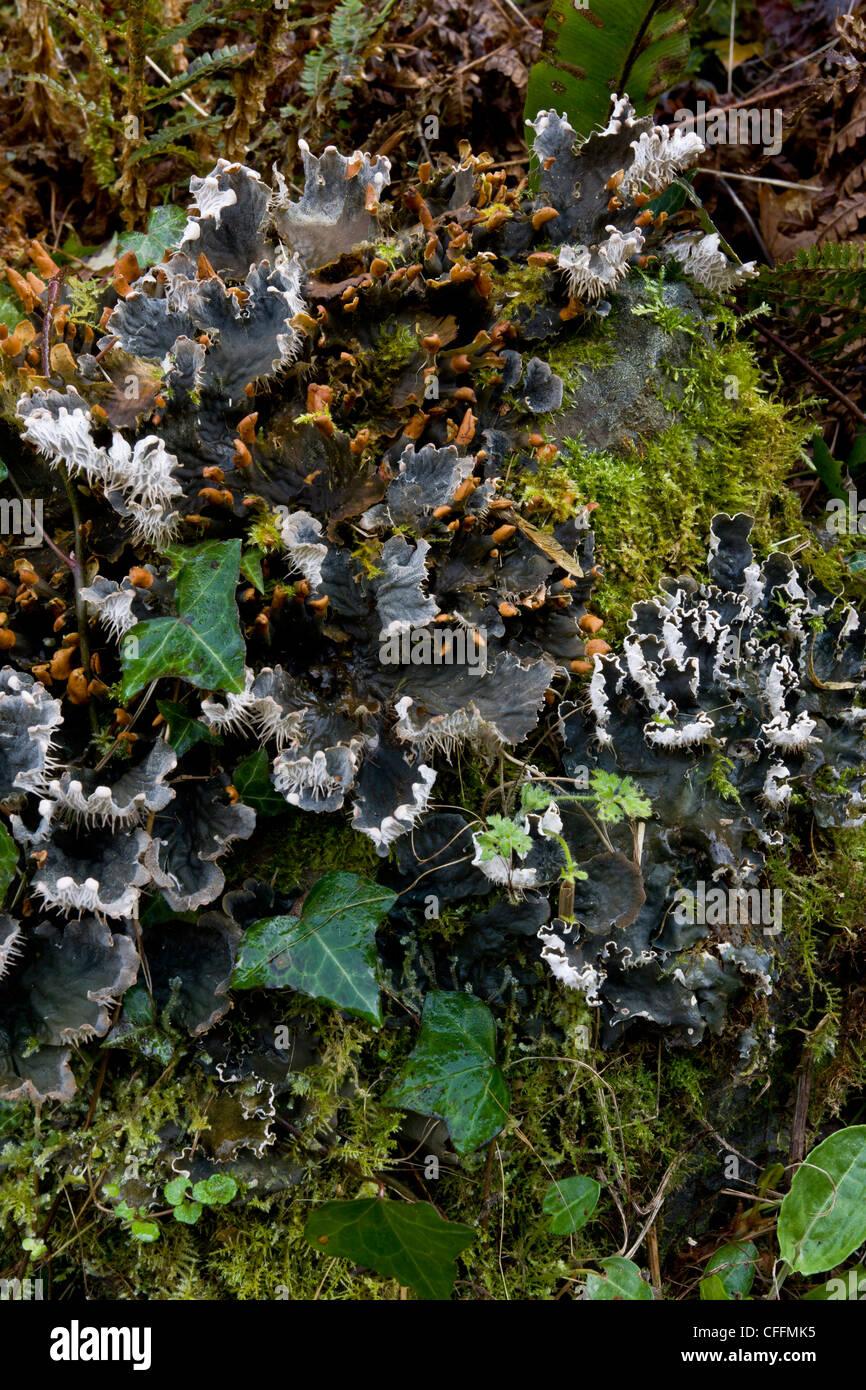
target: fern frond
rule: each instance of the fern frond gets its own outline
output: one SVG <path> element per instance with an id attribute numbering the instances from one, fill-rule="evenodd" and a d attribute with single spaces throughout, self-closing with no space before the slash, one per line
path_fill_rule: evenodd
<path id="1" fill-rule="evenodd" d="M 158 88 L 154 87 L 149 88 L 145 104 L 148 108 L 162 104 L 201 80 L 229 67 L 235 67 L 247 59 L 254 50 L 254 45 L 231 45 L 219 50 L 215 50 L 201 55 L 192 62 L 187 70 L 169 83 Z"/>
<path id="2" fill-rule="evenodd" d="M 184 19 L 169 29 L 160 31 L 151 41 L 150 48 L 152 53 L 168 51 L 177 44 L 182 42 L 203 27 L 214 28 L 221 28 L 227 23 L 229 16 L 221 12 L 227 7 L 213 4 L 211 0 L 194 0 Z"/>
<path id="3" fill-rule="evenodd" d="M 829 242 L 800 249 L 792 260 L 780 263 L 782 267 L 794 270 L 804 269 L 824 271 L 845 270 L 861 270 L 866 268 L 866 243 L 850 242 Z"/>
<path id="4" fill-rule="evenodd" d="M 207 131 L 214 134 L 222 124 L 222 116 L 186 117 L 180 114 L 177 119 L 165 123 L 160 130 L 150 135 L 129 157 L 129 163 L 137 163 L 157 154 L 178 153 L 179 147 L 178 142 L 199 131 Z M 182 153 L 193 157 L 197 163 L 199 158 L 189 148 L 183 148 Z"/>
<path id="5" fill-rule="evenodd" d="M 319 48 L 312 51 L 306 55 L 299 81 L 302 89 L 306 95 L 312 98 L 318 95 L 339 70 L 334 55 L 324 48 Z"/>
<path id="6" fill-rule="evenodd" d="M 826 243 L 799 249 L 790 260 L 779 262 L 772 268 L 763 267 L 754 285 L 755 292 L 770 301 L 787 320 L 793 331 L 810 339 L 810 354 L 818 360 L 830 361 L 840 358 L 850 346 L 866 340 L 866 244 L 853 242 L 845 243 Z"/>
<path id="7" fill-rule="evenodd" d="M 121 88 L 125 83 L 125 75 L 111 60 L 107 47 L 106 34 L 108 27 L 97 12 L 89 4 L 73 4 L 70 0 L 45 0 L 48 9 L 66 23 L 82 44 L 95 67 L 93 71 Z"/>
<path id="8" fill-rule="evenodd" d="M 370 10 L 362 0 L 340 0 L 332 15 L 327 42 L 307 55 L 300 81 L 302 89 L 309 97 L 319 96 L 333 81 L 344 89 L 334 92 L 332 100 L 337 109 L 346 109 L 350 96 L 348 87 L 368 46 L 387 20 L 396 0 L 387 0 L 381 8 Z"/>

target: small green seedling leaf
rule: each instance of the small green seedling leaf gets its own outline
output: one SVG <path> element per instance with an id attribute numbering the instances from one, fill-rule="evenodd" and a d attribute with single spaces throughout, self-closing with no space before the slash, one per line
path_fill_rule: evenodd
<path id="1" fill-rule="evenodd" d="M 175 1206 L 179 1205 L 185 1198 L 190 1186 L 190 1178 L 183 1176 L 179 1176 L 164 1185 L 163 1192 L 166 1200 L 170 1205 Z"/>
<path id="2" fill-rule="evenodd" d="M 595 803 L 596 814 L 601 821 L 610 824 L 618 824 L 625 818 L 635 820 L 644 819 L 652 814 L 651 802 L 631 779 L 596 769 L 590 776 L 590 795 Z"/>
<path id="3" fill-rule="evenodd" d="M 521 788 L 521 809 L 527 813 L 539 813 L 547 809 L 553 799 L 553 792 L 546 786 L 530 783 L 524 783 Z"/>
<path id="4" fill-rule="evenodd" d="M 0 823 L 0 905 L 4 902 L 9 888 L 17 873 L 18 859 L 18 848 L 13 838 L 4 824 Z"/>
<path id="5" fill-rule="evenodd" d="M 192 1225 L 196 1224 L 201 1215 L 202 1209 L 202 1205 L 197 1202 L 183 1201 L 174 1206 L 173 1213 L 174 1219 L 181 1224 Z"/>
<path id="6" fill-rule="evenodd" d="M 524 858 L 532 847 L 532 840 L 520 824 L 509 818 L 494 814 L 488 817 L 486 829 L 477 835 L 477 843 L 481 851 L 480 862 L 487 862 L 499 855 L 509 861 L 513 853 Z"/>

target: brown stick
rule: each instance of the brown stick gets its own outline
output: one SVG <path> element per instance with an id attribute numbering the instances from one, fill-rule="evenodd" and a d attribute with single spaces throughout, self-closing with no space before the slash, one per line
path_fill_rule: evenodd
<path id="1" fill-rule="evenodd" d="M 866 414 L 815 367 L 774 332 L 760 323 L 756 323 L 757 331 L 770 341 L 793 360 L 827 391 L 831 394 L 845 407 L 847 411 L 864 424 L 866 424 Z"/>
<path id="2" fill-rule="evenodd" d="M 50 336 L 53 319 L 53 315 L 59 296 L 64 271 L 60 270 L 49 282 L 44 311 L 44 318 L 41 339 L 41 353 L 43 374 L 48 383 L 50 376 Z"/>

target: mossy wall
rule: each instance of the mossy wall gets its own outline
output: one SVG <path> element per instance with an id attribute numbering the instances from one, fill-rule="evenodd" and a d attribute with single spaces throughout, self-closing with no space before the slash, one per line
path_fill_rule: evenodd
<path id="1" fill-rule="evenodd" d="M 857 974 L 856 915 L 866 887 L 866 840 L 862 834 L 815 835 L 811 843 L 791 844 L 772 864 L 771 881 L 783 886 L 797 912 L 781 994 L 786 1022 L 752 1019 L 761 1039 L 750 1074 L 728 1083 L 740 1061 L 724 1037 L 691 1054 L 671 1054 L 657 1041 L 631 1034 L 626 1048 L 606 1055 L 595 1044 L 595 1018 L 579 995 L 567 994 L 538 966 L 538 996 L 548 1024 L 532 1046 L 507 1021 L 499 1045 L 513 1096 L 512 1119 L 489 1148 L 454 1165 L 431 1126 L 421 1125 L 414 1159 L 395 1165 L 400 1114 L 380 1104 L 384 1085 L 368 1077 L 391 1075 L 412 1047 L 412 1030 L 389 1025 L 380 1032 L 296 996 L 285 1000 L 284 1019 L 300 1021 L 322 1039 L 321 1059 L 298 1079 L 303 1118 L 279 1132 L 282 1155 L 271 1193 L 247 1186 L 242 1199 L 188 1227 L 163 1219 L 156 1244 L 137 1243 L 101 1196 L 104 1182 L 132 1177 L 153 1194 L 173 1175 L 172 1160 L 205 1130 L 218 1085 L 180 1046 L 162 1075 L 127 1053 L 81 1051 L 77 1099 L 34 1118 L 24 1106 L 0 1104 L 2 1262 L 27 1273 L 26 1238 L 53 1297 L 71 1288 L 99 1298 L 398 1299 L 400 1287 L 311 1249 L 301 1232 L 315 1203 L 390 1189 L 432 1201 L 447 1218 L 481 1225 L 456 1288 L 458 1298 L 548 1298 L 577 1281 L 586 1261 L 627 1249 L 640 1232 L 633 1215 L 664 1191 L 667 1206 L 652 1236 L 662 1253 L 669 1250 L 682 1288 L 697 1277 L 677 1253 L 732 1208 L 716 1201 L 724 1180 L 724 1142 L 751 1156 L 750 1179 L 787 1152 L 793 1101 L 792 1063 L 806 1037 L 814 1042 L 813 1123 L 844 1108 L 849 1087 L 864 1081 L 861 1040 L 866 1008 L 841 993 Z M 703 569 L 710 518 L 718 511 L 750 511 L 757 517 L 757 542 L 799 548 L 831 584 L 842 573 L 838 561 L 811 544 L 786 477 L 797 468 L 809 425 L 770 394 L 748 346 L 733 336 L 727 315 L 704 318 L 683 285 L 644 287 L 624 294 L 609 317 L 562 332 L 546 357 L 565 385 L 564 409 L 542 423 L 557 457 L 511 483 L 545 520 L 565 519 L 576 503 L 591 503 L 603 576 L 594 599 L 611 641 L 622 635 L 632 601 L 651 594 L 661 574 Z M 289 812 L 260 827 L 254 850 L 241 844 L 227 863 L 231 883 L 256 874 L 282 891 L 309 884 L 332 868 L 373 874 L 378 862 L 370 840 L 351 831 L 345 818 Z M 592 1222 L 574 1239 L 550 1236 L 540 1210 L 550 1180 L 573 1170 L 599 1177 L 604 1195 Z M 487 783 L 487 768 L 469 759 L 454 768 L 453 795 L 476 807 Z M 526 283 L 500 280 L 508 313 L 526 312 Z M 411 360 L 415 338 L 396 335 L 388 372 Z M 435 925 L 440 940 L 467 930 L 459 909 Z M 755 1214 L 742 1208 L 734 1220 L 737 1234 L 747 1234 Z M 439 1176 L 425 1177 L 428 1154 L 439 1160 Z M 74 1215 L 66 1197 L 84 1193 Z"/>

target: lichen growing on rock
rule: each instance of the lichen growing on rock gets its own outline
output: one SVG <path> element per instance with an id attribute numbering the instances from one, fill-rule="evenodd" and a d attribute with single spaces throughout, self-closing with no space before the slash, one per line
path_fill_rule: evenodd
<path id="1" fill-rule="evenodd" d="M 749 542 L 752 518 L 719 516 L 713 521 L 708 586 L 686 579 L 670 581 L 660 597 L 635 605 L 621 656 L 598 656 L 589 689 L 590 720 L 571 702 L 560 707 L 567 770 L 594 764 L 631 775 L 652 801 L 653 818 L 642 825 L 630 872 L 639 876 L 626 908 L 615 918 L 616 895 L 608 891 L 576 931 L 571 920 L 545 940 L 545 954 L 557 976 L 604 1007 L 609 1033 L 620 1033 L 637 1018 L 655 1019 L 693 1044 L 723 1024 L 726 997 L 739 993 L 747 976 L 766 994 L 772 989 L 772 943 L 783 932 L 781 901 L 760 890 L 767 848 L 780 845 L 792 803 L 809 807 L 822 826 L 856 828 L 864 823 L 862 786 L 866 768 L 863 637 L 861 616 L 809 584 L 784 553 L 757 564 Z M 622 853 L 629 841 L 615 836 L 610 847 Z M 597 877 L 590 859 L 589 894 Z"/>
<path id="2" fill-rule="evenodd" d="M 102 337 L 44 378 L 26 347 L 3 354 L 34 479 L 73 502 L 65 534 L 90 546 L 87 568 L 46 547 L 30 550 L 32 592 L 0 673 L 0 717 L 10 724 L 4 806 L 23 869 L 15 907 L 0 923 L 0 1115 L 11 1131 L 3 1209 L 26 1240 L 43 1230 L 41 1203 L 22 1175 L 44 1155 L 19 1102 L 35 1101 L 58 1148 L 55 1184 L 86 1179 L 107 1240 L 86 1244 L 87 1277 L 107 1294 L 164 1297 L 315 1297 L 324 1275 L 302 1232 L 310 1205 L 371 1190 L 423 1196 L 416 1151 L 448 1177 L 435 1199 L 455 1222 L 484 1206 L 475 1246 L 464 1253 L 458 1295 L 552 1297 L 572 1267 L 539 1226 L 540 1164 L 557 1173 L 597 1160 L 617 1197 L 575 1245 L 574 1259 L 608 1253 L 606 1222 L 632 1181 L 646 1202 L 704 1108 L 700 1042 L 719 1048 L 738 1086 L 774 1063 L 775 995 L 787 961 L 763 932 L 672 922 L 671 897 L 693 880 L 763 892 L 781 828 L 810 808 L 822 830 L 860 822 L 862 629 L 778 554 L 754 563 L 739 511 L 755 515 L 755 545 L 797 532 L 793 500 L 780 494 L 803 428 L 767 396 L 714 291 L 742 278 L 708 247 L 682 255 L 645 204 L 700 152 L 693 138 L 667 140 L 617 98 L 609 126 L 581 144 L 556 112 L 535 122 L 538 186 L 532 190 L 479 155 L 420 173 L 389 202 L 387 158 L 304 150 L 304 194 L 224 160 L 190 186 L 194 202 L 177 249 L 154 266 L 131 266 L 102 292 Z M 418 1052 L 418 1021 L 438 994 L 477 1004 L 502 1106 L 489 1131 L 505 1150 L 496 1194 L 495 1149 L 458 1154 L 441 1100 L 406 1115 L 386 1097 Z M 166 1184 L 230 1175 L 242 1186 L 216 1225 L 165 1217 Z M 304 920 L 318 883 L 336 877 L 354 884 L 351 910 L 386 904 L 379 919 Z M 336 1266 L 329 1296 L 399 1298 L 400 1283 Z M 699 569 L 711 534 L 710 583 L 685 578 L 652 600 L 662 570 Z M 58 321 L 42 303 L 32 311 L 52 364 Z M 656 1060 L 657 1037 L 697 1051 Z M 497 1250 L 507 1234 L 520 1252 L 504 1274 Z M 619 635 L 634 612 L 620 655 L 599 634 Z"/>

